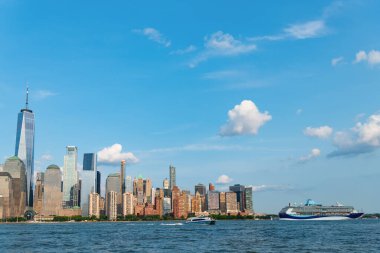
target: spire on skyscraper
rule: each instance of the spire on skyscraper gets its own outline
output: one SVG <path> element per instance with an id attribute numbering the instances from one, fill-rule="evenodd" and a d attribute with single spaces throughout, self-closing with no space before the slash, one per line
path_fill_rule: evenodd
<path id="1" fill-rule="evenodd" d="M 26 100 L 25 109 L 28 110 L 28 103 L 29 89 L 27 84 L 26 91 Z"/>

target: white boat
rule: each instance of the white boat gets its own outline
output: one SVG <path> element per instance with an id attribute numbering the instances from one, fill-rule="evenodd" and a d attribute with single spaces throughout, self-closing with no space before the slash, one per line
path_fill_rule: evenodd
<path id="1" fill-rule="evenodd" d="M 202 216 L 198 216 L 200 217 L 193 217 L 189 218 L 186 220 L 186 224 L 199 224 L 214 225 L 216 221 L 215 219 L 208 217 Z"/>

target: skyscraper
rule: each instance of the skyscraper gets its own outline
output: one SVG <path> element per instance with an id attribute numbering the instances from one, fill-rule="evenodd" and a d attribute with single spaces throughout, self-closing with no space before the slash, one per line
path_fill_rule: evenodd
<path id="1" fill-rule="evenodd" d="M 206 186 L 200 183 L 196 185 L 195 186 L 195 195 L 198 191 L 201 196 L 205 196 L 206 194 Z"/>
<path id="2" fill-rule="evenodd" d="M 237 197 L 237 200 L 238 210 L 243 211 L 244 211 L 246 207 L 244 206 L 246 205 L 245 200 L 245 187 L 244 185 L 236 184 L 234 186 L 230 186 L 230 191 L 235 192 Z"/>
<path id="3" fill-rule="evenodd" d="M 33 180 L 34 170 L 34 140 L 35 132 L 34 115 L 33 111 L 28 108 L 28 87 L 26 93 L 26 101 L 25 108 L 21 110 L 18 116 L 17 129 L 16 133 L 16 137 L 15 156 L 19 157 L 23 161 L 25 165 L 26 173 L 26 181 L 27 187 L 26 191 L 27 199 L 27 206 L 32 207 L 33 205 L 33 186 L 34 178 Z"/>
<path id="4" fill-rule="evenodd" d="M 126 193 L 130 192 L 128 193 L 133 193 L 133 183 L 132 178 L 131 176 L 127 176 L 126 178 L 126 182 L 125 191 Z"/>
<path id="5" fill-rule="evenodd" d="M 13 196 L 14 212 L 14 216 L 20 217 L 24 215 L 25 209 L 27 203 L 26 192 L 26 175 L 25 166 L 23 162 L 18 157 L 14 156 L 7 159 L 5 163 L 3 168 L 3 172 L 7 172 L 11 175 L 12 179 Z"/>
<path id="6" fill-rule="evenodd" d="M 252 213 L 253 213 L 253 192 L 252 187 L 246 187 L 245 190 L 245 208 L 247 212 Z"/>
<path id="7" fill-rule="evenodd" d="M 218 191 L 209 191 L 207 195 L 207 201 L 208 211 L 211 212 L 218 212 L 220 210 L 219 199 L 220 195 Z"/>
<path id="8" fill-rule="evenodd" d="M 174 166 L 170 165 L 169 167 L 170 181 L 169 189 L 173 189 L 174 186 L 176 186 L 176 168 Z"/>
<path id="9" fill-rule="evenodd" d="M 122 198 L 122 195 L 125 191 L 125 173 L 126 161 L 124 160 L 121 161 L 120 172 L 120 190 L 119 192 Z"/>
<path id="10" fill-rule="evenodd" d="M 96 193 L 100 194 L 99 195 L 100 197 L 101 193 L 101 175 L 100 171 L 96 171 Z"/>
<path id="11" fill-rule="evenodd" d="M 97 162 L 96 153 L 86 153 L 84 154 L 83 163 L 83 170 L 81 174 L 81 201 L 80 205 L 82 210 L 82 216 L 86 216 L 85 217 L 89 216 L 89 201 L 90 193 L 95 193 L 96 191 L 96 182 Z"/>
<path id="12" fill-rule="evenodd" d="M 107 192 L 107 206 L 106 210 L 108 218 L 108 220 L 116 220 L 117 218 L 117 197 L 118 193 L 114 191 L 109 191 L 111 192 Z"/>
<path id="13" fill-rule="evenodd" d="M 77 160 L 77 147 L 73 146 L 67 146 L 66 149 L 67 151 L 64 157 L 63 180 L 63 208 L 70 208 L 79 205 L 78 200 L 78 192 L 77 192 L 79 180 L 78 181 Z"/>
<path id="14" fill-rule="evenodd" d="M 59 215 L 62 203 L 61 180 L 61 172 L 59 167 L 55 165 L 50 165 L 46 170 L 44 178 L 44 182 L 43 205 L 43 209 L 42 213 L 46 216 L 53 215 Z"/>

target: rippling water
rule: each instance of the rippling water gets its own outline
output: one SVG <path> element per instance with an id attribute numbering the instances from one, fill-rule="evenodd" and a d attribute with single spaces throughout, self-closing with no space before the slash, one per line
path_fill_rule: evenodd
<path id="1" fill-rule="evenodd" d="M 213 252 L 217 251 L 224 252 L 280 252 L 380 252 L 380 220 L 358 220 L 354 221 L 296 221 L 217 221 L 216 226 L 200 225 L 188 225 L 177 222 L 141 222 L 93 223 L 0 224 L 0 252 L 136 252 Z"/>

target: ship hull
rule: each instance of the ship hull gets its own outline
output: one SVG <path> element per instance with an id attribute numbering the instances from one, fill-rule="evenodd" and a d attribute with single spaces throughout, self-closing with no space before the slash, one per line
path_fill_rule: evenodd
<path id="1" fill-rule="evenodd" d="M 293 215 L 285 213 L 280 213 L 279 215 L 279 219 L 282 220 L 307 220 L 324 221 L 328 221 L 347 220 L 358 219 L 362 217 L 365 214 L 363 213 L 352 213 L 348 215 L 344 215 L 328 216 L 311 216 Z"/>

